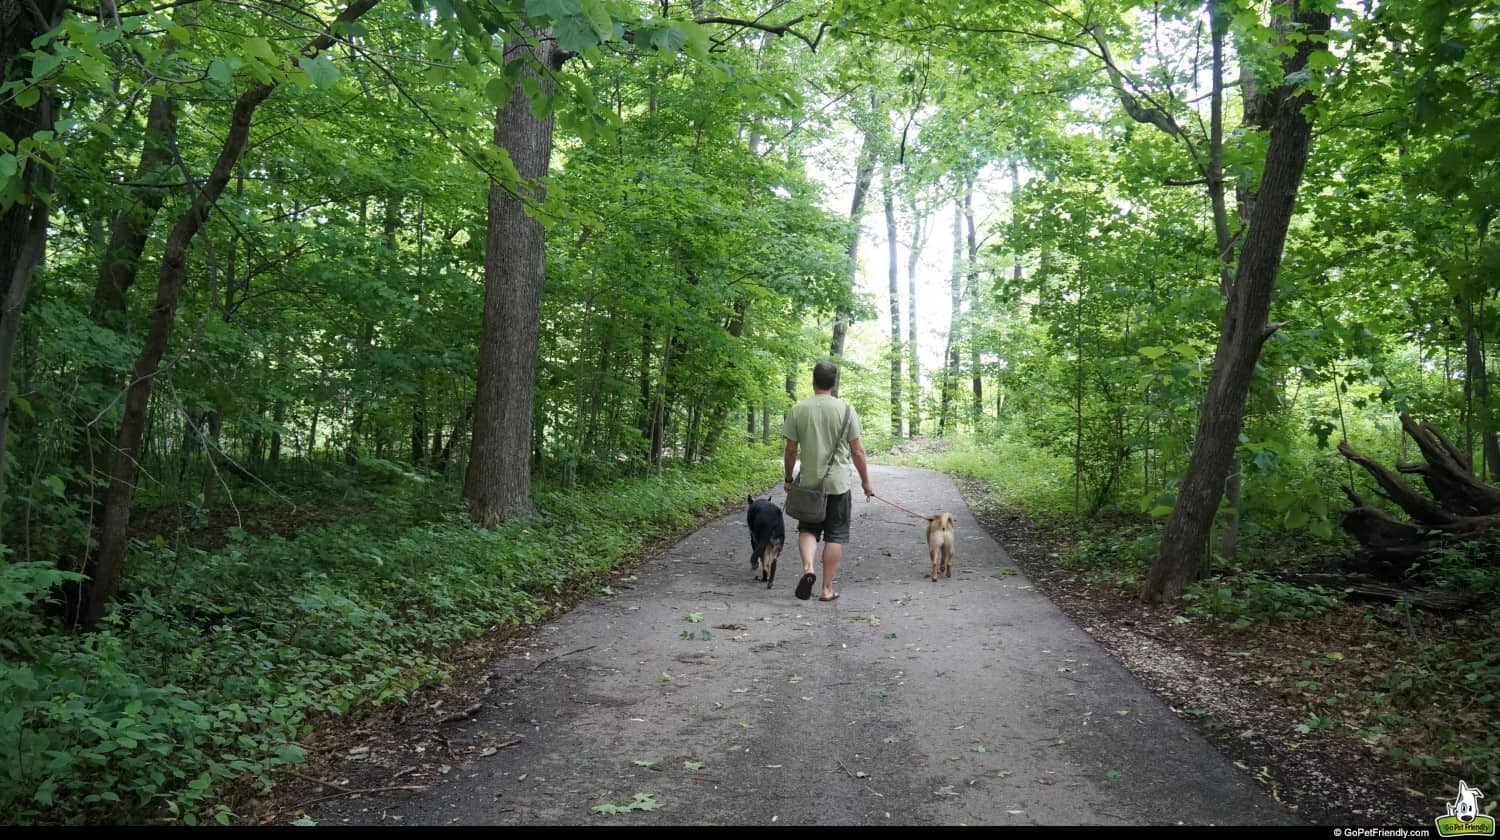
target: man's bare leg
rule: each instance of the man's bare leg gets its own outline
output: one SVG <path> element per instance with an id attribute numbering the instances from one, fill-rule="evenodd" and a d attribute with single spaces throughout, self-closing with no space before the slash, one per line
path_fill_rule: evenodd
<path id="1" fill-rule="evenodd" d="M 798 531 L 798 546 L 803 568 L 803 574 L 813 574 L 817 548 L 817 538 L 811 533 Z"/>
<path id="2" fill-rule="evenodd" d="M 820 600 L 830 600 L 834 595 L 833 583 L 842 555 L 843 545 L 835 543 L 826 543 L 823 552 L 823 575 L 822 588 L 820 596 Z"/>

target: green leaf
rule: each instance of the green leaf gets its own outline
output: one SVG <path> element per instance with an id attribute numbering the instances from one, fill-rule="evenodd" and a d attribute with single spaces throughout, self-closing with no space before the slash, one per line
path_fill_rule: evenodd
<path id="1" fill-rule="evenodd" d="M 504 108 L 514 93 L 514 84 L 505 78 L 496 77 L 489 80 L 485 88 L 485 96 L 496 109 Z"/>
<path id="2" fill-rule="evenodd" d="M 14 101 L 17 106 L 21 108 L 29 108 L 35 105 L 41 99 L 41 91 L 40 87 L 31 86 L 21 89 L 14 97 Z"/>
<path id="3" fill-rule="evenodd" d="M 304 71 L 316 87 L 324 89 L 330 88 L 336 83 L 339 76 L 339 70 L 326 55 L 320 55 L 313 58 L 302 57 L 298 59 L 298 65 Z"/>
<path id="4" fill-rule="evenodd" d="M 1168 352 L 1166 348 L 1155 346 L 1143 347 L 1138 349 L 1138 354 L 1150 360 L 1154 361 L 1162 357 Z"/>
<path id="5" fill-rule="evenodd" d="M 32 64 L 32 82 L 40 82 L 53 70 L 62 64 L 63 58 L 55 54 L 45 52 L 36 54 Z"/>
<path id="6" fill-rule="evenodd" d="M 601 38 L 587 17 L 573 16 L 556 19 L 552 30 L 559 46 L 565 50 L 576 53 L 583 53 L 598 45 Z"/>
<path id="7" fill-rule="evenodd" d="M 268 64 L 277 64 L 277 55 L 267 40 L 263 38 L 256 37 L 244 42 L 244 56 Z"/>
<path id="8" fill-rule="evenodd" d="M 225 86 L 229 86 L 232 82 L 232 69 L 227 61 L 222 58 L 217 58 L 210 62 L 208 69 L 208 74 L 209 78 Z"/>
<path id="9" fill-rule="evenodd" d="M 549 17 L 555 20 L 579 14 L 580 10 L 580 0 L 526 0 L 524 7 L 525 14 L 530 17 Z"/>
<path id="10" fill-rule="evenodd" d="M 13 176 L 17 173 L 19 166 L 17 158 L 13 154 L 7 153 L 0 153 L 0 178 Z"/>

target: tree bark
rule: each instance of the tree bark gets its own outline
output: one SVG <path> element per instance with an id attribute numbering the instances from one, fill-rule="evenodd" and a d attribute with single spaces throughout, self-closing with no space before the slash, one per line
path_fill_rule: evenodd
<path id="1" fill-rule="evenodd" d="M 1500 440 L 1491 418 L 1490 396 L 1484 350 L 1485 339 L 1480 318 L 1473 303 L 1460 295 L 1455 298 L 1455 304 L 1461 318 L 1465 332 L 1466 366 L 1466 383 L 1471 399 L 1470 416 L 1477 416 L 1484 462 L 1491 480 L 1500 478 Z"/>
<path id="2" fill-rule="evenodd" d="M 939 423 L 939 435 L 946 435 L 951 426 L 956 427 L 956 419 L 953 415 L 953 403 L 959 375 L 959 346 L 961 285 L 963 266 L 963 217 L 961 201 L 955 197 L 954 206 L 952 263 L 950 277 L 950 325 L 945 353 L 946 365 L 944 372 Z"/>
<path id="3" fill-rule="evenodd" d="M 899 439 L 902 434 L 902 360 L 899 267 L 897 260 L 897 230 L 893 191 L 890 181 L 890 168 L 888 164 L 884 169 L 882 182 L 888 246 L 889 314 L 890 330 L 890 399 L 892 432 L 894 437 Z"/>
<path id="4" fill-rule="evenodd" d="M 920 357 L 918 345 L 916 280 L 918 265 L 923 244 L 926 214 L 913 210 L 913 233 L 907 257 L 908 307 L 907 311 L 910 397 L 910 406 L 908 414 L 908 432 L 912 439 L 920 435 L 921 413 Z"/>
<path id="5" fill-rule="evenodd" d="M 1201 572 L 1213 520 L 1242 426 L 1251 377 L 1263 344 L 1277 328 L 1268 324 L 1268 313 L 1297 193 L 1308 156 L 1312 125 L 1302 109 L 1311 101 L 1311 93 L 1283 88 L 1271 132 L 1260 189 L 1223 317 L 1212 370 L 1187 471 L 1180 486 L 1177 503 L 1167 522 L 1160 549 L 1143 585 L 1142 598 L 1157 604 L 1180 596 Z M 1312 51 L 1326 49 L 1323 39 L 1329 28 L 1328 13 L 1299 10 L 1296 17 L 1306 38 L 1284 65 L 1288 76 L 1305 68 Z"/>
<path id="6" fill-rule="evenodd" d="M 130 507 L 138 469 L 138 456 L 145 426 L 151 390 L 172 329 L 181 288 L 187 277 L 187 252 L 229 180 L 237 160 L 247 145 L 254 111 L 276 90 L 275 82 L 254 84 L 235 102 L 229 130 L 214 165 L 186 212 L 176 221 L 167 240 L 158 277 L 157 296 L 142 351 L 134 363 L 110 473 L 110 482 L 99 527 L 99 552 L 83 618 L 85 626 L 95 627 L 117 591 L 123 572 Z M 355 0 L 338 16 L 337 23 L 351 23 L 375 6 L 380 0 Z M 303 52 L 314 55 L 334 44 L 334 37 L 326 31 L 316 36 Z"/>
<path id="7" fill-rule="evenodd" d="M 977 323 L 979 316 L 981 296 L 979 287 L 978 252 L 973 204 L 974 178 L 970 177 L 966 182 L 963 201 L 966 232 L 967 270 L 967 285 L 970 299 L 966 335 L 968 340 L 973 400 L 971 409 L 972 421 L 976 430 L 983 414 L 983 387 L 979 351 Z"/>
<path id="8" fill-rule="evenodd" d="M 495 143 L 508 154 L 522 180 L 515 195 L 497 183 L 490 186 L 485 267 L 485 298 L 476 390 L 472 450 L 462 493 L 471 519 L 487 528 L 533 510 L 530 498 L 530 455 L 540 306 L 545 276 L 545 231 L 541 223 L 526 213 L 527 202 L 543 203 L 553 135 L 553 118 L 550 112 L 540 120 L 533 116 L 530 98 L 516 85 L 508 102 L 496 115 Z M 537 81 L 542 96 L 551 96 L 554 86 L 553 75 L 565 57 L 548 31 L 536 33 L 536 47 L 513 34 L 507 48 L 528 62 L 524 71 Z"/>
<path id="9" fill-rule="evenodd" d="M 857 262 L 859 245 L 862 238 L 864 207 L 876 164 L 876 148 L 878 139 L 874 129 L 862 129 L 862 144 L 856 164 L 856 173 L 853 198 L 851 204 L 850 219 L 854 227 L 847 246 L 847 262 L 846 285 L 847 291 L 852 297 L 857 270 Z M 836 360 L 842 358 L 846 336 L 852 314 L 846 306 L 841 306 L 834 321 L 830 355 Z M 879 110 L 878 98 L 872 93 L 871 100 L 872 113 Z M 837 381 L 831 393 L 836 396 L 840 393 Z"/>
<path id="10" fill-rule="evenodd" d="M 5 461 L 10 414 L 9 395 L 20 319 L 34 274 L 44 259 L 52 196 L 53 177 L 52 162 L 32 159 L 18 175 L 21 179 L 19 200 L 0 211 L 0 468 Z M 31 49 L 30 42 L 58 25 L 67 5 L 61 0 L 37 0 L 26 3 L 0 3 L 0 70 L 6 71 L 4 78 L 29 76 L 29 66 L 22 67 L 17 57 L 21 51 Z M 28 108 L 17 105 L 14 91 L 0 100 L 0 133 L 15 143 L 43 130 L 51 130 L 56 116 L 52 91 L 43 86 L 39 99 Z M 3 468 L 0 469 L 0 511 L 5 505 L 7 488 Z"/>

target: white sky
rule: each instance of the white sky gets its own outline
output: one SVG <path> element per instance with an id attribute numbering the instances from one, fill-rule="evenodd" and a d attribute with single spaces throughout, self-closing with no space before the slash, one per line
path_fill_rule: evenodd
<path id="1" fill-rule="evenodd" d="M 917 281 L 918 347 L 925 381 L 929 373 L 942 367 L 951 313 L 951 280 L 953 249 L 953 201 L 941 203 L 931 214 L 919 262 Z M 856 281 L 857 290 L 871 297 L 879 313 L 875 319 L 857 323 L 850 329 L 848 352 L 862 363 L 874 366 L 889 340 L 889 262 L 881 176 L 877 170 L 866 199 Z M 824 208 L 847 219 L 853 195 L 854 157 L 860 149 L 859 136 L 847 126 L 832 144 L 820 144 L 805 157 L 810 176 L 825 187 Z M 974 195 L 974 211 L 981 256 L 993 240 L 986 242 L 987 224 L 1008 219 L 1010 180 L 1007 172 L 1002 180 L 992 167 L 982 171 Z M 908 334 L 907 263 L 911 220 L 898 199 L 896 207 L 898 232 L 897 265 L 902 304 L 901 329 L 903 341 Z"/>

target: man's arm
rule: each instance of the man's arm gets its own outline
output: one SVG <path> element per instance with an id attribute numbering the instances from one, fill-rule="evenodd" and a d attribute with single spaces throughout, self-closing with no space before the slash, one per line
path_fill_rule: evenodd
<path id="1" fill-rule="evenodd" d="M 784 458 L 784 488 L 788 493 L 792 487 L 793 477 L 793 472 L 797 458 L 798 442 L 788 438 L 785 445 Z"/>
<path id="2" fill-rule="evenodd" d="M 861 478 L 863 491 L 867 497 L 875 495 L 874 489 L 868 474 L 866 455 L 860 439 L 856 439 L 850 442 L 850 448 L 851 458 Z"/>

